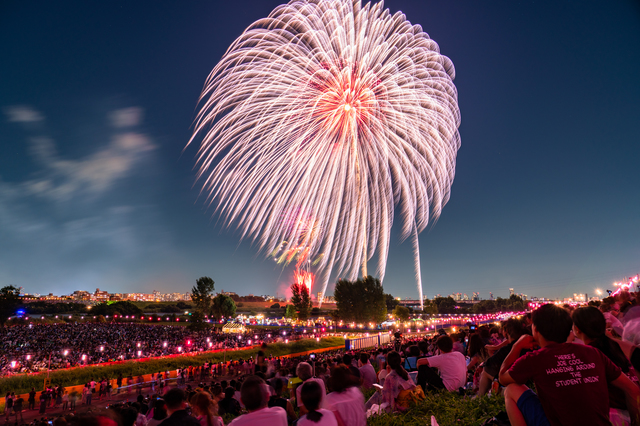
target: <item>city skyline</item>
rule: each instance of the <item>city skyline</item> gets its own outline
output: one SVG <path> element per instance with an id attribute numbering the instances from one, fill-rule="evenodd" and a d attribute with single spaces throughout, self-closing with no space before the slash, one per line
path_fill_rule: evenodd
<path id="1" fill-rule="evenodd" d="M 198 98 L 207 75 L 234 39 L 251 23 L 269 14 L 281 1 L 249 0 L 240 8 L 228 2 L 176 5 L 168 1 L 156 1 L 153 8 L 125 1 L 92 5 L 77 0 L 62 5 L 13 3 L 4 9 L 0 29 L 3 53 L 0 87 L 0 286 L 13 285 L 43 294 L 67 294 L 82 288 L 106 288 L 115 292 L 188 291 L 199 276 L 211 276 L 219 288 L 247 294 L 283 294 L 292 282 L 293 268 L 283 268 L 246 242 L 240 244 L 238 232 L 223 229 L 196 184 L 195 147 L 182 151 L 192 132 Z M 392 13 L 402 9 L 411 23 L 420 25 L 454 63 L 462 122 L 460 129 L 462 141 L 449 203 L 444 207 L 439 221 L 420 234 L 421 272 L 425 296 L 458 292 L 508 296 L 509 288 L 533 296 L 558 297 L 610 288 L 613 283 L 640 271 L 639 177 L 635 159 L 640 157 L 640 131 L 635 123 L 640 115 L 640 83 L 636 77 L 640 64 L 640 7 L 635 2 L 562 4 L 554 2 L 429 3 L 406 0 L 385 1 Z M 403 298 L 417 298 L 411 241 L 400 242 L 398 229 L 392 227 L 390 252 L 383 284 L 386 291 Z M 333 294 L 334 276 L 326 293 Z"/>

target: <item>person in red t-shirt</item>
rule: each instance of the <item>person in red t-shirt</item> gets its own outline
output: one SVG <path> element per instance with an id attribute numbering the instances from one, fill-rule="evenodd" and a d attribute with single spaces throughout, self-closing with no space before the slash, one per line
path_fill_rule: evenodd
<path id="1" fill-rule="evenodd" d="M 568 313 L 561 308 L 548 303 L 532 313 L 532 330 L 533 336 L 524 335 L 514 345 L 511 351 L 501 366 L 499 378 L 502 385 L 507 386 L 505 393 L 505 402 L 510 421 L 513 426 L 525 425 L 530 426 L 537 425 L 568 426 L 577 425 L 609 426 L 608 383 L 624 391 L 633 424 L 640 423 L 640 390 L 601 352 L 593 347 L 566 342 L 572 328 L 572 320 Z M 539 394 L 537 395 L 523 384 L 532 379 Z M 519 355 L 522 349 L 532 349 L 537 346 L 541 348 L 520 357 Z"/>

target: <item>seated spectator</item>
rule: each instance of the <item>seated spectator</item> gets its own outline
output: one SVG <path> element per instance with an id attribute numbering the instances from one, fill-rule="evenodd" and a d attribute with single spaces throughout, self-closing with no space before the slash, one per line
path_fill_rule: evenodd
<path id="1" fill-rule="evenodd" d="M 361 379 L 360 373 L 357 367 L 358 366 L 353 365 L 353 356 L 350 354 L 345 354 L 343 357 L 342 361 L 351 371 L 353 375 L 359 379 Z"/>
<path id="2" fill-rule="evenodd" d="M 374 383 L 377 383 L 377 376 L 374 367 L 370 364 L 369 359 L 369 355 L 364 352 L 360 354 L 360 362 L 362 365 L 359 369 L 361 376 L 362 380 L 363 380 L 362 384 L 365 389 L 369 389 L 372 388 Z"/>
<path id="3" fill-rule="evenodd" d="M 359 381 L 350 372 L 349 368 L 342 364 L 337 366 L 332 369 L 329 383 L 332 390 L 326 397 L 324 402 L 325 408 L 334 413 L 339 423 L 350 426 L 366 426 L 366 417 L 364 396 L 358 387 Z"/>
<path id="4" fill-rule="evenodd" d="M 387 365 L 389 364 L 385 361 L 383 364 L 383 368 L 379 371 L 378 376 L 378 380 L 380 384 L 380 385 L 384 386 L 384 383 L 387 376 L 391 371 L 391 368 Z"/>
<path id="5" fill-rule="evenodd" d="M 241 409 L 240 404 L 234 397 L 235 393 L 235 389 L 229 386 L 225 389 L 224 393 L 225 397 L 218 402 L 218 413 L 222 416 L 226 414 L 230 414 L 236 416 L 240 414 Z"/>
<path id="6" fill-rule="evenodd" d="M 326 393 L 324 382 L 320 379 L 314 378 L 312 376 L 312 369 L 310 364 L 305 362 L 300 362 L 296 368 L 296 373 L 298 377 L 302 380 L 303 384 L 309 381 L 316 381 L 321 386 L 323 397 Z M 300 415 L 306 414 L 306 409 L 303 404 L 300 396 L 301 388 L 302 384 L 296 388 L 296 397 L 297 405 L 300 411 Z M 322 407 L 322 401 L 321 403 L 321 409 Z"/>
<path id="7" fill-rule="evenodd" d="M 483 366 L 483 370 L 480 376 L 478 385 L 479 389 L 477 395 L 480 396 L 485 395 L 491 387 L 492 382 L 497 376 L 503 361 L 510 352 L 513 345 L 524 333 L 524 328 L 522 322 L 515 318 L 511 318 L 504 323 L 503 332 L 506 337 L 506 345 L 501 347 L 490 357 L 486 361 Z"/>
<path id="8" fill-rule="evenodd" d="M 242 401 L 249 413 L 239 416 L 232 421 L 228 426 L 252 426 L 256 425 L 263 426 L 287 426 L 287 415 L 284 409 L 276 406 L 269 408 L 267 404 L 269 397 L 266 383 L 260 378 L 256 376 L 249 376 L 243 383 L 241 389 L 241 397 Z"/>
<path id="9" fill-rule="evenodd" d="M 409 353 L 404 362 L 403 366 L 405 370 L 410 371 L 417 371 L 417 361 L 420 356 L 420 351 L 419 346 L 413 345 L 408 348 Z"/>
<path id="10" fill-rule="evenodd" d="M 386 361 L 386 358 L 384 352 L 382 348 L 379 348 L 377 351 L 376 360 L 378 364 L 378 369 L 381 370 L 383 369 L 383 365 Z"/>
<path id="11" fill-rule="evenodd" d="M 326 409 L 320 408 L 320 406 L 324 398 L 324 389 L 315 381 L 306 381 L 300 388 L 301 390 L 300 395 L 307 414 L 303 415 L 298 421 L 297 426 L 338 426 L 338 423 L 333 412 Z"/>
<path id="12" fill-rule="evenodd" d="M 467 365 L 467 370 L 473 374 L 473 388 L 474 392 L 477 392 L 479 388 L 480 378 L 484 368 L 482 364 L 490 357 L 485 347 L 485 343 L 480 334 L 476 333 L 471 335 L 468 350 L 469 362 Z"/>
<path id="13" fill-rule="evenodd" d="M 382 390 L 382 402 L 387 404 L 390 409 L 394 411 L 405 411 L 409 406 L 411 401 L 424 398 L 423 388 L 417 387 L 406 371 L 402 366 L 402 362 L 400 354 L 396 351 L 388 352 L 387 359 L 388 364 L 392 371 L 386 377 L 384 386 Z"/>
<path id="14" fill-rule="evenodd" d="M 193 414 L 197 415 L 201 426 L 224 426 L 221 418 L 217 416 L 217 404 L 212 399 L 210 394 L 202 391 L 196 393 L 189 399 L 193 410 Z"/>
<path id="15" fill-rule="evenodd" d="M 194 417 L 188 414 L 186 410 L 186 394 L 182 389 L 174 388 L 166 392 L 163 397 L 166 404 L 168 417 L 160 424 L 163 426 L 200 426 L 200 422 Z"/>
<path id="16" fill-rule="evenodd" d="M 489 358 L 488 352 L 485 348 L 485 344 L 483 340 L 479 334 L 472 334 L 469 340 L 468 355 L 470 359 L 467 369 L 470 371 L 474 371 L 477 366 L 481 364 Z"/>
<path id="17" fill-rule="evenodd" d="M 603 314 L 606 320 L 607 328 L 611 328 L 615 331 L 618 336 L 623 336 L 624 327 L 618 318 L 612 314 L 612 305 L 608 303 L 603 302 L 599 307 L 599 309 Z"/>
<path id="18" fill-rule="evenodd" d="M 147 421 L 147 426 L 157 426 L 162 423 L 163 420 L 167 418 L 167 407 L 165 401 L 162 399 L 157 399 L 154 403 L 152 418 Z"/>
<path id="19" fill-rule="evenodd" d="M 501 366 L 499 378 L 500 382 L 507 387 L 505 391 L 506 409 L 512 426 L 535 425 L 569 426 L 576 425 L 609 425 L 608 384 L 621 388 L 625 395 L 633 423 L 640 421 L 640 390 L 600 351 L 590 346 L 566 342 L 572 328 L 572 321 L 568 311 L 548 303 L 532 313 L 532 328 L 533 336 L 523 335 L 514 345 Z M 532 380 L 536 387 L 537 395 L 523 384 Z M 521 350 L 532 349 L 538 346 L 541 348 L 520 357 Z"/>
<path id="20" fill-rule="evenodd" d="M 453 350 L 453 342 L 450 336 L 443 335 L 438 338 L 436 344 L 441 354 L 427 358 L 419 359 L 417 363 L 418 367 L 418 384 L 426 391 L 431 390 L 446 389 L 450 391 L 456 391 L 465 385 L 466 377 L 466 359 L 461 353 Z"/>
<path id="21" fill-rule="evenodd" d="M 572 315 L 573 323 L 573 330 L 576 336 L 586 344 L 599 350 L 617 366 L 621 369 L 624 374 L 637 385 L 638 379 L 633 368 L 631 368 L 630 363 L 624 354 L 618 343 L 606 336 L 606 320 L 601 311 L 594 307 L 583 307 L 575 310 Z M 614 409 L 627 410 L 627 406 L 624 393 L 621 389 L 610 385 L 608 388 L 609 394 L 609 406 Z"/>
<path id="22" fill-rule="evenodd" d="M 450 336 L 452 338 L 453 342 L 453 348 L 452 350 L 460 353 L 464 355 L 466 354 L 466 348 L 464 343 L 464 339 L 467 335 L 463 332 L 462 332 L 455 334 L 455 333 Z"/>
<path id="23" fill-rule="evenodd" d="M 282 394 L 284 386 L 284 381 L 279 379 L 273 381 L 275 394 L 270 396 L 268 403 L 269 408 L 277 406 L 283 408 L 287 413 L 287 417 L 289 422 L 291 422 L 297 418 L 293 406 L 290 401 L 283 397 Z"/>

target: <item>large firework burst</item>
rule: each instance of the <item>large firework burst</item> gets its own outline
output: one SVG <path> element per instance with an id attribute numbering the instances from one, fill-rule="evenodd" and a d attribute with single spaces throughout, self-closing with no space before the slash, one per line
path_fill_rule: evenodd
<path id="1" fill-rule="evenodd" d="M 430 219 L 436 219 L 449 198 L 460 140 L 458 130 L 460 120 L 452 61 L 440 54 L 438 45 L 417 25 L 412 25 L 401 12 L 391 15 L 381 3 L 361 5 L 360 0 L 296 0 L 276 8 L 268 17 L 252 24 L 231 46 L 207 79 L 201 98 L 202 108 L 196 120 L 194 136 L 203 135 L 198 157 L 200 167 L 198 177 L 204 180 L 203 190 L 227 224 L 239 227 L 242 238 L 249 237 L 267 254 L 275 252 L 285 240 L 306 247 L 311 257 L 320 256 L 317 268 L 324 295 L 331 273 L 354 279 L 360 267 L 365 276 L 367 260 L 377 254 L 377 275 L 384 278 L 395 208 L 400 213 L 402 238 L 413 237 L 418 287 L 422 301 L 418 236 Z M 311 233 L 303 226 L 291 226 L 280 218 L 293 208 L 312 214 L 319 231 Z"/>

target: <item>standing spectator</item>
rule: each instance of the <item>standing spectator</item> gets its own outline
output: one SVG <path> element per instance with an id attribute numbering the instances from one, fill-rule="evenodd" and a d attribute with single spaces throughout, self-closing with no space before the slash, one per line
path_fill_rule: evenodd
<path id="1" fill-rule="evenodd" d="M 117 376 L 116 382 L 118 390 L 117 389 L 117 394 L 119 394 L 121 389 L 120 388 L 122 387 L 123 381 L 122 373 L 119 373 L 118 378 Z"/>
<path id="2" fill-rule="evenodd" d="M 70 395 L 70 399 L 69 397 L 70 403 L 69 410 L 72 411 L 76 409 L 76 403 L 78 398 L 78 394 L 77 391 L 73 390 Z"/>
<path id="3" fill-rule="evenodd" d="M 92 393 L 89 382 L 88 384 L 86 384 L 84 390 L 83 388 L 84 397 L 84 401 L 85 405 L 91 405 L 92 399 Z"/>
<path id="4" fill-rule="evenodd" d="M 324 383 L 321 379 L 313 378 L 312 375 L 312 368 L 310 364 L 306 362 L 300 362 L 296 368 L 296 373 L 298 377 L 302 380 L 303 384 L 308 381 L 315 381 L 319 384 L 322 389 L 322 396 L 326 395 L 326 392 Z M 307 412 L 301 400 L 300 394 L 302 384 L 296 388 L 296 399 L 301 415 L 305 414 Z M 321 409 L 322 407 L 322 401 L 321 403 Z"/>
<path id="5" fill-rule="evenodd" d="M 500 369 L 500 382 L 507 387 L 505 391 L 505 402 L 510 421 L 513 426 L 529 424 L 542 424 L 546 421 L 553 426 L 592 425 L 610 425 L 609 418 L 608 384 L 618 387 L 624 391 L 632 423 L 640 422 L 640 391 L 601 351 L 589 346 L 566 342 L 572 328 L 572 320 L 567 311 L 552 304 L 546 304 L 532 313 L 532 328 L 533 336 L 523 335 L 514 345 Z M 537 395 L 523 384 L 532 380 L 536 387 Z M 536 345 L 541 348 L 520 357 L 521 350 L 534 348 Z M 580 372 L 579 377 L 574 374 Z"/>
<path id="6" fill-rule="evenodd" d="M 351 374 L 349 369 L 344 365 L 338 365 L 332 369 L 329 384 L 333 391 L 327 395 L 324 402 L 325 408 L 333 412 L 336 418 L 340 420 L 342 424 L 352 426 L 366 426 L 366 417 L 364 396 L 358 387 L 358 380 Z"/>
<path id="7" fill-rule="evenodd" d="M 4 413 L 6 418 L 6 423 L 10 422 L 9 421 L 9 417 L 10 417 L 13 406 L 13 400 L 12 396 L 10 392 L 8 392 L 5 398 L 5 409 Z"/>
<path id="8" fill-rule="evenodd" d="M 24 399 L 23 399 L 19 394 L 15 400 L 14 399 L 13 405 L 13 409 L 16 419 L 16 423 L 18 420 L 18 415 L 20 418 L 20 422 L 24 422 L 23 416 L 22 415 Z"/>
<path id="9" fill-rule="evenodd" d="M 361 376 L 363 380 L 363 387 L 366 389 L 371 389 L 376 382 L 377 384 L 377 378 L 376 373 L 374 367 L 370 364 L 369 359 L 369 355 L 364 352 L 360 354 L 360 361 L 362 365 L 359 369 Z"/>
<path id="10" fill-rule="evenodd" d="M 39 414 L 45 414 L 46 410 L 47 398 L 47 393 L 44 389 L 40 394 L 40 405 Z"/>
<path id="11" fill-rule="evenodd" d="M 297 424 L 299 426 L 338 426 L 338 423 L 333 412 L 326 409 L 320 408 L 320 406 L 324 398 L 324 391 L 318 383 L 314 381 L 306 381 L 301 387 L 301 398 L 307 413 L 300 418 Z"/>
<path id="12" fill-rule="evenodd" d="M 36 408 L 35 407 L 36 393 L 35 388 L 31 388 L 33 389 L 29 392 L 28 403 L 28 410 L 32 410 Z"/>
<path id="13" fill-rule="evenodd" d="M 417 364 L 419 368 L 417 383 L 426 391 L 432 389 L 446 389 L 450 391 L 456 391 L 465 385 L 467 368 L 466 370 L 466 357 L 459 352 L 453 350 L 453 340 L 448 335 L 443 335 L 438 338 L 436 344 L 441 354 L 427 358 L 423 358 L 418 360 Z"/>
<path id="14" fill-rule="evenodd" d="M 201 426 L 200 422 L 194 417 L 188 414 L 186 410 L 186 394 L 181 388 L 174 388 L 167 391 L 167 392 L 164 396 L 164 400 L 166 403 L 168 417 L 159 425 L 164 426 Z"/>
<path id="15" fill-rule="evenodd" d="M 287 416 L 285 410 L 280 407 L 267 407 L 268 397 L 268 390 L 264 381 L 260 378 L 256 376 L 249 376 L 243 383 L 241 389 L 241 399 L 249 413 L 239 416 L 230 423 L 229 426 L 253 426 L 257 425 L 272 426 L 287 426 Z"/>
<path id="16" fill-rule="evenodd" d="M 69 409 L 69 396 L 67 391 L 65 389 L 62 399 L 62 410 L 63 412 Z"/>

